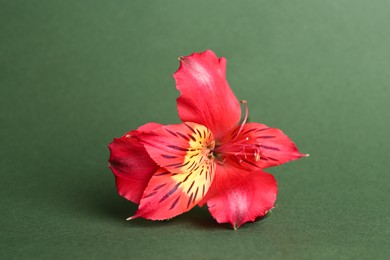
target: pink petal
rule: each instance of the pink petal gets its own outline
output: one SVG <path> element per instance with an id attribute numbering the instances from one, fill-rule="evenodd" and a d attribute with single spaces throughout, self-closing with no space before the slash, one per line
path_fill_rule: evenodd
<path id="1" fill-rule="evenodd" d="M 113 142 L 109 146 L 110 151 L 109 166 L 116 178 L 116 186 L 119 194 L 129 200 L 138 204 L 142 196 L 143 192 L 152 176 L 158 168 L 157 164 L 150 158 L 143 145 L 139 143 L 135 137 L 144 131 L 151 130 L 161 125 L 154 123 L 149 123 L 139 128 L 135 131 L 131 131 L 120 138 L 115 138 Z"/>
<path id="2" fill-rule="evenodd" d="M 199 169 L 196 169 L 190 172 L 178 174 L 179 173 L 171 173 L 165 169 L 161 168 L 154 174 L 147 186 L 141 200 L 139 208 L 134 216 L 128 219 L 131 219 L 141 217 L 153 220 L 163 220 L 171 218 L 187 211 L 194 207 L 204 196 L 207 192 L 214 178 L 215 168 L 213 164 L 209 172 L 203 172 Z"/>
<path id="3" fill-rule="evenodd" d="M 225 58 L 218 58 L 210 49 L 202 53 L 194 53 L 189 56 L 180 57 L 180 67 L 174 75 L 176 82 L 176 86 L 181 95 L 177 100 L 178 111 L 180 119 L 185 122 L 194 122 L 205 126 L 211 130 L 215 138 L 219 139 L 227 132 L 237 125 L 240 119 L 241 112 L 239 102 L 230 88 L 225 78 L 226 68 L 226 62 Z"/>
<path id="4" fill-rule="evenodd" d="M 187 123 L 172 125 L 168 125 L 162 126 L 150 132 L 140 135 L 139 138 L 144 145 L 151 158 L 161 167 L 171 172 L 184 173 L 192 171 L 196 168 L 201 168 L 205 171 L 209 171 L 212 160 L 212 150 L 214 147 L 214 139 L 212 133 L 204 126 L 193 123 L 185 122 Z"/>
<path id="5" fill-rule="evenodd" d="M 206 196 L 200 203 L 202 206 L 206 201 L 211 214 L 216 219 L 218 223 L 231 223 L 234 229 L 236 229 L 246 222 L 253 221 L 257 218 L 265 215 L 269 210 L 273 208 L 276 199 L 277 191 L 277 184 L 275 178 L 271 175 L 260 170 L 256 172 L 249 172 L 232 167 L 229 163 L 222 166 L 217 164 L 216 174 L 211 188 Z"/>
<path id="6" fill-rule="evenodd" d="M 229 154 L 231 159 L 236 163 L 236 167 L 241 167 L 250 170 L 256 170 L 257 167 L 262 169 L 282 164 L 309 155 L 300 153 L 291 139 L 280 130 L 276 128 L 271 128 L 263 124 L 257 123 L 249 123 L 244 125 L 244 126 L 236 138 L 238 128 L 222 140 L 225 144 L 218 148 L 221 153 Z"/>

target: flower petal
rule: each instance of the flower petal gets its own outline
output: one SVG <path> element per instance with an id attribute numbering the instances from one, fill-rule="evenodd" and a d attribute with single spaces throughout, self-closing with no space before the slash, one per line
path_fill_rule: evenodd
<path id="1" fill-rule="evenodd" d="M 204 196 L 207 192 L 214 178 L 215 166 L 213 162 L 207 173 L 198 168 L 186 173 L 172 173 L 161 167 L 153 176 L 147 186 L 141 200 L 139 208 L 134 216 L 133 215 L 130 219 L 141 217 L 153 220 L 163 220 L 171 218 L 187 211 L 194 207 Z"/>
<path id="2" fill-rule="evenodd" d="M 230 88 L 225 78 L 226 62 L 225 58 L 218 59 L 212 51 L 208 50 L 202 53 L 193 53 L 191 56 L 180 57 L 180 67 L 174 75 L 176 82 L 176 86 L 181 95 L 177 100 L 178 111 L 180 119 L 185 122 L 194 122 L 205 126 L 211 130 L 217 140 L 227 132 L 237 125 L 240 119 L 241 113 L 239 102 Z"/>
<path id="3" fill-rule="evenodd" d="M 151 131 L 158 128 L 162 126 L 161 124 L 153 122 L 148 122 L 150 123 L 147 123 L 141 126 L 136 130 L 138 133 L 147 132 Z"/>
<path id="4" fill-rule="evenodd" d="M 231 223 L 234 229 L 236 229 L 246 222 L 253 221 L 257 218 L 265 215 L 269 210 L 273 208 L 277 193 L 277 184 L 275 178 L 270 174 L 261 171 L 251 172 L 240 170 L 228 164 L 220 165 L 217 164 L 216 175 L 213 184 L 205 198 L 199 204 L 201 205 L 207 202 L 208 208 L 213 217 L 220 223 Z"/>
<path id="5" fill-rule="evenodd" d="M 155 129 L 161 125 L 154 123 L 150 123 L 126 134 L 120 138 L 115 138 L 113 142 L 109 146 L 110 151 L 109 166 L 115 176 L 117 190 L 120 195 L 133 202 L 138 204 L 147 185 L 154 172 L 159 168 L 155 162 L 150 157 L 143 146 L 134 136 L 139 135 L 142 131 Z"/>
<path id="6" fill-rule="evenodd" d="M 241 167 L 250 170 L 256 170 L 257 167 L 262 169 L 282 164 L 309 155 L 300 153 L 291 139 L 280 130 L 276 128 L 271 128 L 263 124 L 257 123 L 249 123 L 244 125 L 240 133 L 235 137 L 239 128 L 237 128 L 224 138 L 223 142 L 227 144 L 220 146 L 221 153 L 231 154 L 230 158 L 236 162 L 236 167 Z"/>
<path id="7" fill-rule="evenodd" d="M 171 172 L 184 173 L 190 172 L 195 169 L 200 168 L 208 172 L 212 161 L 212 150 L 214 147 L 214 139 L 212 133 L 206 127 L 194 123 L 186 122 L 187 123 L 172 125 L 168 125 L 162 126 L 150 132 L 140 135 L 139 138 L 144 145 L 151 158 L 161 167 Z"/>

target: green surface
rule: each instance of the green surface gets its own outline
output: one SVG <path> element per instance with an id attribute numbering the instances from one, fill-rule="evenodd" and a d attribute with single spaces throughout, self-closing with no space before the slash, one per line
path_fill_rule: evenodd
<path id="1" fill-rule="evenodd" d="M 390 1 L 350 1 L 340 0 L 318 1 L 279 1 L 272 1 L 117 1 L 0 1 L 0 121 L 1 205 L 0 258 L 7 259 L 258 259 L 386 259 L 390 252 L 390 201 L 388 193 L 390 186 L 389 134 L 390 126 Z M 137 207 L 117 195 L 113 176 L 107 167 L 108 151 L 107 144 L 127 131 L 147 122 L 179 123 L 174 100 L 178 95 L 171 75 L 178 67 L 177 57 L 210 48 L 228 59 L 228 80 L 238 99 L 248 99 L 251 120 L 283 129 L 296 143 L 302 152 L 310 153 L 312 157 L 271 169 L 279 183 L 278 205 L 271 216 L 233 231 L 229 226 L 216 224 L 205 208 L 197 208 L 168 222 L 137 220 L 126 222 L 125 218 L 133 214 Z"/>

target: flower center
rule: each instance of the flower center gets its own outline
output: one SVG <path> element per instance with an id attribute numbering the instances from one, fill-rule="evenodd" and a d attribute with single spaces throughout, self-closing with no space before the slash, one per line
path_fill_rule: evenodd
<path id="1" fill-rule="evenodd" d="M 185 160 L 191 162 L 195 161 L 198 163 L 202 163 L 202 161 L 209 163 L 215 158 L 213 153 L 215 145 L 214 136 L 213 138 L 212 134 L 206 127 L 198 125 L 196 128 L 191 128 L 193 132 L 192 138 L 190 138 L 189 147 Z"/>
<path id="2" fill-rule="evenodd" d="M 246 99 L 239 102 L 245 105 L 245 115 L 243 120 L 240 126 L 235 130 L 231 134 L 230 138 L 224 141 L 224 143 L 216 146 L 213 152 L 220 163 L 223 163 L 229 157 L 234 159 L 241 163 L 243 160 L 254 159 L 256 162 L 260 160 L 260 146 L 255 140 L 251 140 L 250 136 L 242 136 L 242 131 L 247 121 L 248 117 L 248 108 Z"/>
<path id="3" fill-rule="evenodd" d="M 227 143 L 222 145 L 216 146 L 215 151 L 214 149 L 215 157 L 220 161 L 218 162 L 223 163 L 228 157 L 232 158 L 236 160 L 240 163 L 245 160 L 251 159 L 256 161 L 256 162 L 260 160 L 260 145 L 247 142 L 251 140 L 247 137 L 242 140 L 232 143 Z"/>

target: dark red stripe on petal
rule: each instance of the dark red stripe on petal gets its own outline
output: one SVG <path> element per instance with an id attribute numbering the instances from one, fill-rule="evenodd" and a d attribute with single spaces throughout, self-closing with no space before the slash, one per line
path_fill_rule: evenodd
<path id="1" fill-rule="evenodd" d="M 254 128 L 250 129 L 242 133 L 242 135 L 244 135 L 254 131 L 258 129 L 257 128 Z"/>
<path id="2" fill-rule="evenodd" d="M 189 161 L 185 163 L 176 163 L 164 166 L 167 167 L 171 167 L 180 168 L 185 166 L 191 162 Z"/>
<path id="3" fill-rule="evenodd" d="M 186 126 L 194 133 L 192 134 L 196 134 L 195 130 L 193 129 L 194 128 L 187 124 L 184 125 Z"/>
<path id="4" fill-rule="evenodd" d="M 160 189 L 166 185 L 166 183 L 159 185 L 153 190 L 156 191 Z"/>
<path id="5" fill-rule="evenodd" d="M 172 159 L 177 158 L 177 156 L 169 155 L 161 154 L 161 156 L 167 159 Z"/>
<path id="6" fill-rule="evenodd" d="M 263 145 L 260 145 L 260 147 L 265 149 L 277 151 L 280 151 L 280 149 L 275 147 Z"/>
<path id="7" fill-rule="evenodd" d="M 193 202 L 195 202 L 195 200 L 196 200 L 199 188 L 198 186 L 195 192 L 194 199 L 193 197 Z"/>
<path id="8" fill-rule="evenodd" d="M 180 198 L 180 196 L 178 196 L 174 202 L 172 204 L 170 208 L 171 211 L 177 204 Z"/>
<path id="9" fill-rule="evenodd" d="M 259 132 L 264 131 L 272 128 L 268 127 L 267 128 L 263 128 L 256 131 L 257 132 Z"/>
<path id="10" fill-rule="evenodd" d="M 200 157 L 198 164 L 201 165 L 203 161 L 204 158 L 202 157 L 204 156 Z"/>
<path id="11" fill-rule="evenodd" d="M 267 157 L 268 160 L 275 161 L 280 161 L 276 159 L 271 157 Z"/>
<path id="12" fill-rule="evenodd" d="M 156 191 L 155 191 L 143 197 L 146 198 L 150 197 L 156 194 L 158 192 Z"/>
<path id="13" fill-rule="evenodd" d="M 172 135 L 176 137 L 178 137 L 175 132 L 172 131 L 166 128 L 164 129 Z"/>
<path id="14" fill-rule="evenodd" d="M 188 137 L 194 142 L 196 142 L 196 138 L 189 134 Z"/>
<path id="15" fill-rule="evenodd" d="M 180 168 L 182 164 L 183 163 L 174 163 L 176 164 L 165 165 L 165 167 L 171 167 Z"/>
<path id="16" fill-rule="evenodd" d="M 275 136 L 259 136 L 256 138 L 267 139 L 275 138 Z"/>
<path id="17" fill-rule="evenodd" d="M 189 161 L 188 161 L 182 165 L 182 167 L 186 166 L 191 162 Z"/>
<path id="18" fill-rule="evenodd" d="M 194 154 L 190 156 L 190 160 L 191 159 L 198 155 L 199 154 Z"/>
<path id="19" fill-rule="evenodd" d="M 261 168 L 258 166 L 258 165 L 246 159 L 242 159 L 242 161 L 255 167 Z"/>
<path id="20" fill-rule="evenodd" d="M 188 149 L 173 145 L 167 145 L 167 147 L 177 150 L 182 151 L 188 151 Z"/>
<path id="21" fill-rule="evenodd" d="M 157 176 L 161 176 L 170 174 L 172 172 L 167 171 L 165 172 L 164 172 L 154 175 Z"/>
<path id="22" fill-rule="evenodd" d="M 185 135 L 179 132 L 176 132 L 178 135 L 187 141 L 190 141 L 190 139 Z"/>
<path id="23" fill-rule="evenodd" d="M 205 184 L 203 184 L 202 195 L 202 199 L 204 197 L 205 193 Z"/>
<path id="24" fill-rule="evenodd" d="M 191 190 L 194 185 L 195 181 L 196 180 L 194 180 L 191 185 L 187 191 L 187 195 Z"/>
<path id="25" fill-rule="evenodd" d="M 192 171 L 194 169 L 190 169 L 193 167 L 194 167 L 194 166 L 196 162 L 197 161 L 193 161 L 192 163 L 188 168 L 189 171 Z"/>
<path id="26" fill-rule="evenodd" d="M 240 128 L 235 128 L 233 132 L 232 131 L 231 136 L 235 136 L 237 133 L 239 129 Z"/>
<path id="27" fill-rule="evenodd" d="M 174 188 L 170 191 L 163 197 L 161 198 L 159 202 L 161 203 L 162 202 L 165 200 L 175 192 L 178 188 L 182 182 L 180 182 L 176 184 Z"/>
<path id="28" fill-rule="evenodd" d="M 190 205 L 193 197 L 193 193 L 191 193 L 191 194 L 188 201 L 187 206 L 188 209 Z"/>
<path id="29" fill-rule="evenodd" d="M 191 171 L 185 178 L 183 181 L 183 183 L 186 182 L 188 178 L 192 175 L 193 171 Z"/>

